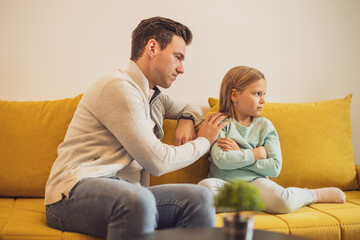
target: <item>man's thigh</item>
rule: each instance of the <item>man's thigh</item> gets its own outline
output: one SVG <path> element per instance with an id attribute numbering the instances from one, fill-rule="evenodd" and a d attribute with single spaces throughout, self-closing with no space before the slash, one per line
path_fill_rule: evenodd
<path id="1" fill-rule="evenodd" d="M 134 185 L 122 180 L 110 178 L 90 178 L 80 181 L 72 190 L 68 199 L 64 199 L 57 203 L 47 206 L 47 216 L 49 225 L 60 230 L 82 233 L 105 238 L 107 233 L 109 221 L 114 218 L 114 214 L 123 215 L 118 211 L 123 211 L 124 218 L 127 218 L 126 214 L 130 212 L 131 206 L 135 199 L 143 195 L 150 199 L 153 195 L 146 188 Z M 132 227 L 129 219 L 124 219 L 124 224 L 131 225 L 122 227 L 130 229 Z M 149 202 L 151 203 L 151 198 Z"/>

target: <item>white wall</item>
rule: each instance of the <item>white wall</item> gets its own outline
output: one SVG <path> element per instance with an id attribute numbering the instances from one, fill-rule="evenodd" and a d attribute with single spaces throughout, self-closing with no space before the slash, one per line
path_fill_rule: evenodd
<path id="1" fill-rule="evenodd" d="M 206 108 L 208 96 L 217 97 L 220 83 L 227 70 L 236 65 L 247 65 L 258 68 L 265 74 L 268 80 L 268 102 L 310 102 L 341 98 L 353 92 L 352 113 L 353 137 L 356 164 L 360 163 L 360 0 L 224 0 L 220 1 L 194 0 L 170 1 L 162 0 L 144 1 L 126 0 L 122 1 L 108 0 L 0 0 L 0 100 L 42 100 L 72 97 L 85 91 L 92 82 L 117 66 L 126 67 L 130 54 L 131 32 L 142 19 L 159 15 L 177 20 L 187 25 L 192 29 L 194 36 L 193 44 L 187 49 L 185 72 L 166 92 L 179 100 L 192 101 Z"/>

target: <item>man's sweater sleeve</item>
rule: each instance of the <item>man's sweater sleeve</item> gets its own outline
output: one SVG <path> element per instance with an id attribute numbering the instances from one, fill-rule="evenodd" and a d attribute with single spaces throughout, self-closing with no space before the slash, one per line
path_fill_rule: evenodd
<path id="1" fill-rule="evenodd" d="M 97 113 L 97 117 L 117 139 L 122 147 L 124 147 L 131 157 L 152 174 L 157 176 L 180 169 L 189 165 L 195 161 L 208 151 L 210 147 L 209 141 L 205 138 L 200 137 L 181 146 L 171 146 L 163 143 L 157 138 L 153 132 L 154 123 L 147 115 L 149 104 L 145 99 L 141 97 L 141 90 L 129 81 L 120 81 L 110 81 L 101 91 L 97 100 L 95 112 Z"/>
<path id="2" fill-rule="evenodd" d="M 172 119 L 178 119 L 181 113 L 188 113 L 190 114 L 194 117 L 195 121 L 194 123 L 196 127 L 197 126 L 203 121 L 202 112 L 200 107 L 194 104 L 187 104 L 180 101 L 176 101 L 170 98 L 168 95 L 161 93 L 160 97 L 159 97 L 162 102 L 163 105 L 165 110 L 165 118 Z"/>

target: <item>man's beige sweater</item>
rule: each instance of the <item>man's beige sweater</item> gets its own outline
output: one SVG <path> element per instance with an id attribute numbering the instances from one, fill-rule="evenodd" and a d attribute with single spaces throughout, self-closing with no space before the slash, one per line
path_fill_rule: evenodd
<path id="1" fill-rule="evenodd" d="M 58 148 L 58 157 L 54 163 L 46 186 L 45 197 L 45 205 L 51 204 L 61 200 L 63 196 L 67 197 L 74 186 L 81 179 L 97 177 L 117 177 L 122 178 L 132 183 L 147 186 L 149 181 L 149 173 L 157 176 L 180 169 L 189 165 L 198 159 L 210 149 L 210 143 L 206 138 L 200 137 L 181 146 L 171 146 L 160 142 L 164 134 L 162 128 L 163 118 L 176 119 L 183 112 L 191 113 L 195 118 L 195 125 L 199 124 L 202 120 L 200 109 L 192 105 L 175 102 L 156 88 L 149 104 L 150 94 L 149 83 L 145 76 L 135 62 L 130 61 L 129 66 L 125 71 L 117 70 L 112 74 L 101 79 L 94 83 L 84 95 L 79 104 L 67 131 L 64 141 Z"/>

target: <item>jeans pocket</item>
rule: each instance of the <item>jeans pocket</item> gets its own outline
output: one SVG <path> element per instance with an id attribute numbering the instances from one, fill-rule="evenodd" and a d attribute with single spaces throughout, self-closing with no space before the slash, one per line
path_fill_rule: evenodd
<path id="1" fill-rule="evenodd" d="M 64 231 L 64 226 L 62 221 L 61 218 L 60 218 L 54 214 L 54 212 L 50 209 L 55 206 L 51 205 L 48 205 L 47 207 L 46 205 L 46 216 L 48 224 L 51 227 L 59 230 Z"/>

